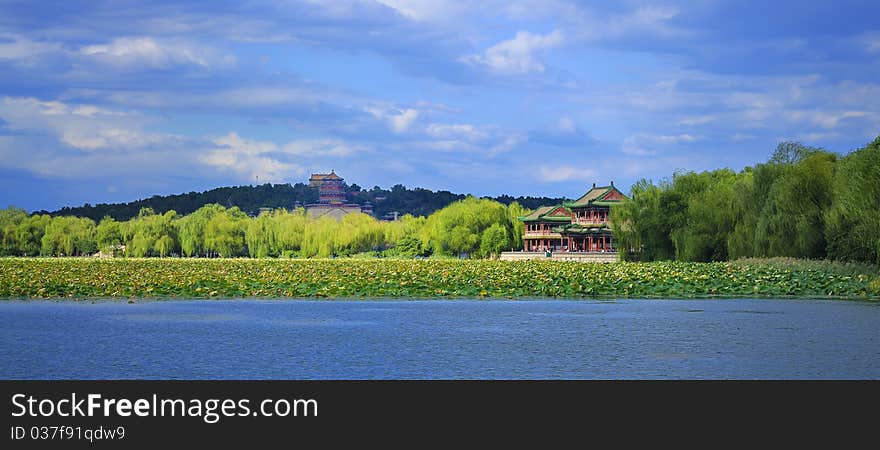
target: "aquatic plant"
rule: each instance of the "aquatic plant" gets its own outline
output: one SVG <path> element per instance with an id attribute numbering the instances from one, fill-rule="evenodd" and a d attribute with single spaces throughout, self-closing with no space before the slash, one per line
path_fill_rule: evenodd
<path id="1" fill-rule="evenodd" d="M 816 263 L 783 265 L 778 262 L 694 263 L 672 262 L 595 264 L 591 263 L 547 261 L 343 259 L 220 259 L 142 258 L 110 259 L 84 258 L 2 258 L 0 262 L 0 298 L 110 298 L 168 297 L 197 298 L 240 297 L 280 298 L 452 298 L 475 297 L 516 298 L 547 297 L 567 298 L 748 297 L 872 298 L 880 298 L 880 280 L 875 272 L 842 271 Z"/>

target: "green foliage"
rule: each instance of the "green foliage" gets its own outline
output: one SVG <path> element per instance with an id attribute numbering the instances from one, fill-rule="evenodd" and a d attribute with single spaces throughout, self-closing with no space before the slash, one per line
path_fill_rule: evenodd
<path id="1" fill-rule="evenodd" d="M 18 255 L 19 249 L 17 230 L 19 225 L 28 217 L 26 211 L 13 207 L 4 210 L 0 210 L 0 256 L 11 256 Z"/>
<path id="2" fill-rule="evenodd" d="M 427 220 L 421 234 L 423 248 L 430 249 L 433 253 L 447 256 L 470 255 L 475 255 L 479 253 L 483 232 L 494 224 L 500 225 L 508 235 L 513 227 L 510 214 L 505 206 L 495 201 L 470 197 L 435 212 Z"/>
<path id="3" fill-rule="evenodd" d="M 107 250 L 112 252 L 115 248 L 123 246 L 124 242 L 122 230 L 122 225 L 114 219 L 110 217 L 106 217 L 101 220 L 97 227 L 97 243 L 100 250 Z"/>
<path id="4" fill-rule="evenodd" d="M 385 241 L 391 246 L 383 252 L 387 256 L 410 258 L 418 256 L 426 256 L 427 252 L 423 247 L 419 235 L 426 222 L 426 217 L 415 217 L 411 215 L 405 215 L 397 221 L 389 222 L 385 225 Z"/>
<path id="5" fill-rule="evenodd" d="M 107 215 L 119 221 L 126 221 L 137 216 L 142 208 L 150 208 L 160 214 L 173 210 L 182 215 L 188 215 L 207 205 L 218 204 L 229 208 L 236 206 L 247 213 L 256 213 L 263 207 L 279 209 L 290 208 L 297 203 L 308 204 L 318 202 L 318 189 L 302 183 L 293 184 L 266 184 L 255 186 L 222 187 L 199 193 L 194 192 L 165 196 L 158 195 L 128 203 L 85 205 L 78 207 L 66 207 L 49 214 L 56 216 L 71 216 L 88 217 L 98 221 Z M 421 188 L 408 188 L 402 185 L 396 185 L 389 189 L 374 188 L 367 191 L 353 183 L 347 190 L 347 201 L 358 204 L 369 202 L 373 204 L 375 216 L 381 218 L 394 211 L 401 215 L 426 216 L 456 201 L 464 199 L 465 195 L 452 193 L 448 191 L 433 191 Z M 516 202 L 525 207 L 534 209 L 541 205 L 561 203 L 564 199 L 541 197 L 513 197 L 504 195 L 494 199 L 505 205 Z"/>
<path id="6" fill-rule="evenodd" d="M 632 186 L 630 200 L 612 208 L 611 225 L 624 260 L 720 261 L 756 257 L 790 257 L 878 263 L 880 259 L 880 137 L 871 144 L 844 157 L 797 143 L 782 142 L 767 162 L 736 173 L 728 169 L 703 172 L 679 172 L 657 184 L 643 179 Z M 30 215 L 17 208 L 0 209 L 0 256 L 85 255 L 101 250 L 124 248 L 126 257 L 162 256 L 322 258 L 377 255 L 396 258 L 493 258 L 502 251 L 522 249 L 523 223 L 516 219 L 529 211 L 511 197 L 503 197 L 503 203 L 484 198 L 465 197 L 424 217 L 405 214 L 395 222 L 380 221 L 363 214 L 348 214 L 338 221 L 328 217 L 310 219 L 301 208 L 293 211 L 279 209 L 251 218 L 236 207 L 227 208 L 217 203 L 205 205 L 180 218 L 173 210 L 158 214 L 147 202 L 127 222 L 104 217 L 97 226 L 90 219 L 66 216 Z M 350 188 L 348 194 L 361 200 L 395 199 L 388 204 L 413 206 L 413 202 L 441 197 L 451 201 L 458 197 L 453 194 L 432 197 L 433 192 L 396 186 L 390 190 Z M 271 185 L 246 191 L 272 193 Z"/>
<path id="7" fill-rule="evenodd" d="M 776 179 L 766 194 L 767 198 L 757 223 L 755 240 L 757 256 L 789 256 L 805 258 L 823 258 L 827 252 L 824 235 L 824 211 L 830 207 L 832 195 L 832 184 L 836 155 L 821 151 L 814 150 L 802 157 L 794 163 L 787 163 L 777 171 Z"/>
<path id="8" fill-rule="evenodd" d="M 467 297 L 525 298 L 548 297 L 576 298 L 763 297 L 880 298 L 876 269 L 853 266 L 841 268 L 827 262 L 755 261 L 707 263 L 666 262 L 593 264 L 576 262 L 435 259 L 419 260 L 385 259 L 208 259 L 156 258 L 131 259 L 65 258 L 0 258 L 0 298 L 177 297 L 192 298 L 241 297 L 289 298 L 395 298 Z"/>
<path id="9" fill-rule="evenodd" d="M 492 257 L 496 257 L 504 250 L 509 247 L 510 241 L 508 234 L 508 230 L 502 225 L 498 223 L 494 223 L 483 231 L 480 244 L 480 252 L 483 256 Z"/>
<path id="10" fill-rule="evenodd" d="M 209 221 L 216 215 L 225 211 L 224 207 L 218 204 L 209 204 L 200 208 L 191 214 L 183 217 L 177 225 L 182 253 L 187 256 L 207 256 L 208 249 L 205 244 L 205 230 Z"/>
<path id="11" fill-rule="evenodd" d="M 120 227 L 121 234 L 125 244 L 125 255 L 132 257 L 157 256 L 168 256 L 178 251 L 179 247 L 178 233 L 176 223 L 177 215 L 173 210 L 160 215 L 154 214 L 151 208 L 143 208 L 137 218 L 130 220 Z M 108 221 L 105 225 L 105 238 L 112 238 L 113 224 Z"/>
<path id="12" fill-rule="evenodd" d="M 524 223 L 517 218 L 519 217 L 526 216 L 531 212 L 523 207 L 519 202 L 514 201 L 507 205 L 508 217 L 508 221 L 512 226 L 510 232 L 510 243 L 509 250 L 523 250 L 523 245 Z"/>
<path id="13" fill-rule="evenodd" d="M 64 216 L 53 218 L 47 225 L 44 234 L 41 239 L 41 254 L 48 256 L 69 256 L 88 255 L 97 251 L 96 232 L 96 224 L 90 219 Z"/>
<path id="14" fill-rule="evenodd" d="M 247 215 L 240 211 L 236 206 L 228 210 L 225 210 L 213 215 L 208 221 L 204 229 L 204 247 L 207 251 L 216 253 L 219 257 L 231 257 L 242 256 L 246 254 L 245 241 L 245 231 L 247 227 Z"/>
<path id="15" fill-rule="evenodd" d="M 632 188 L 629 201 L 613 207 L 611 211 L 611 225 L 618 248 L 622 249 L 623 258 L 632 260 L 639 259 L 649 261 L 674 259 L 675 249 L 671 236 L 671 231 L 677 218 L 683 214 L 686 205 L 682 204 L 678 194 L 670 188 L 669 183 L 662 183 L 658 186 L 644 179 L 636 183 Z"/>
<path id="16" fill-rule="evenodd" d="M 18 247 L 16 255 L 21 256 L 34 256 L 39 255 L 42 247 L 42 239 L 48 226 L 53 220 L 50 216 L 44 214 L 42 215 L 33 215 L 20 222 L 16 230 L 16 239 Z"/>
<path id="17" fill-rule="evenodd" d="M 833 179 L 834 188 L 832 205 L 825 214 L 826 226 L 826 237 L 828 244 L 828 256 L 835 259 L 880 263 L 880 136 L 864 148 L 853 152 L 843 158 L 838 162 Z"/>
<path id="18" fill-rule="evenodd" d="M 624 253 L 625 258 L 647 260 L 718 261 L 741 258 L 782 256 L 819 259 L 824 258 L 870 262 L 880 262 L 880 137 L 871 144 L 839 160 L 837 154 L 791 142 L 782 142 L 767 162 L 735 173 L 727 169 L 697 173 L 676 173 L 671 182 L 653 183 L 643 180 L 632 186 L 631 200 L 612 210 L 612 226 L 619 248 L 630 249 L 634 253 Z"/>
<path id="19" fill-rule="evenodd" d="M 728 169 L 723 169 L 710 172 L 682 174 L 675 178 L 674 188 L 684 187 L 681 197 L 689 199 L 682 220 L 674 224 L 671 234 L 676 250 L 676 259 L 688 261 L 723 261 L 727 259 L 728 251 L 728 236 L 735 227 L 733 187 L 736 183 L 737 175 Z"/>
<path id="20" fill-rule="evenodd" d="M 281 250 L 277 242 L 276 221 L 273 216 L 273 213 L 263 213 L 248 224 L 245 234 L 245 240 L 247 245 L 249 256 L 256 258 L 262 258 L 270 256 L 275 257 L 279 256 Z"/>

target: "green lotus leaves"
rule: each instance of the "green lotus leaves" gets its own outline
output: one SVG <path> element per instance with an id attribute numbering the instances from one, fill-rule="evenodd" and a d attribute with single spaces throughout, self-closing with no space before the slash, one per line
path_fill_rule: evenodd
<path id="1" fill-rule="evenodd" d="M 880 280 L 875 273 L 846 274 L 837 272 L 830 266 L 822 271 L 821 264 L 791 265 L 756 262 L 748 263 L 701 263 L 669 262 L 600 264 L 550 261 L 445 260 L 293 259 L 203 259 L 155 258 L 131 259 L 52 258 L 0 258 L 0 297 L 5 298 L 318 298 L 517 298 L 550 297 L 566 298 L 749 297 L 880 298 Z"/>

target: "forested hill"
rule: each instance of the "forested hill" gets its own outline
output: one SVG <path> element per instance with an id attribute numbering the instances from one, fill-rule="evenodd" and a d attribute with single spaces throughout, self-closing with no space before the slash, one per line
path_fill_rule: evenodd
<path id="1" fill-rule="evenodd" d="M 256 213 L 262 207 L 292 209 L 297 201 L 302 204 L 315 203 L 318 199 L 318 190 L 302 183 L 290 184 L 267 184 L 255 186 L 240 186 L 216 188 L 208 191 L 162 196 L 155 196 L 126 203 L 86 205 L 75 207 L 65 207 L 55 211 L 38 211 L 56 216 L 70 215 L 90 218 L 97 221 L 106 216 L 122 221 L 137 216 L 141 208 L 151 208 L 158 214 L 173 210 L 182 215 L 190 214 L 206 204 L 217 203 L 227 207 L 235 206 L 248 213 Z M 402 185 L 396 185 L 389 190 L 377 187 L 365 191 L 355 184 L 347 187 L 347 200 L 358 205 L 368 201 L 373 204 L 375 217 L 382 217 L 395 211 L 402 215 L 425 216 L 467 196 L 446 191 L 433 191 L 421 188 L 409 189 Z M 542 197 L 513 197 L 506 195 L 492 199 L 504 204 L 516 201 L 526 208 L 533 209 L 543 205 L 557 204 L 565 199 Z"/>

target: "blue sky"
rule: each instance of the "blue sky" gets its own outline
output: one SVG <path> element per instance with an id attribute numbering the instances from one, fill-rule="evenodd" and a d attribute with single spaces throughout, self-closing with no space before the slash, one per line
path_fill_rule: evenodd
<path id="1" fill-rule="evenodd" d="M 349 181 L 367 187 L 401 184 L 480 195 L 540 195 L 577 197 L 593 182 L 627 187 L 640 178 L 659 180 L 680 169 L 742 168 L 765 160 L 779 141 L 794 140 L 844 153 L 862 146 L 880 133 L 880 3 L 873 1 L 542 1 L 374 0 L 234 1 L 0 1 L 0 206 L 13 205 L 33 210 L 89 203 L 125 201 L 152 196 L 259 182 L 304 182 L 311 172 L 334 169 Z"/>

